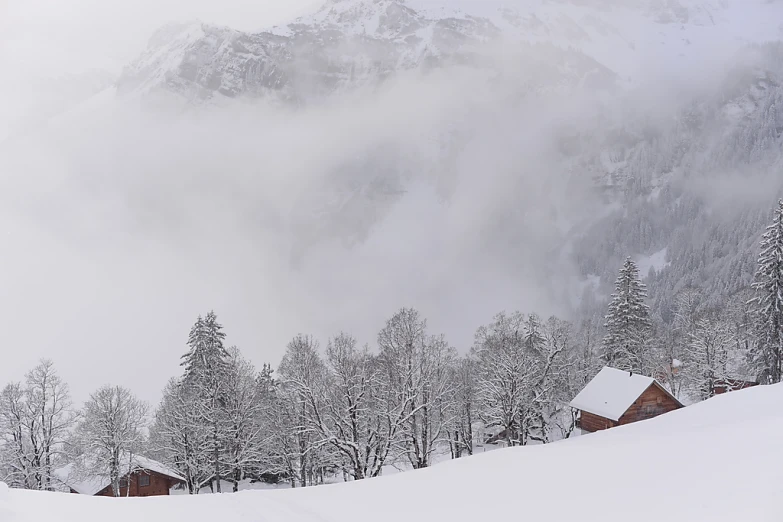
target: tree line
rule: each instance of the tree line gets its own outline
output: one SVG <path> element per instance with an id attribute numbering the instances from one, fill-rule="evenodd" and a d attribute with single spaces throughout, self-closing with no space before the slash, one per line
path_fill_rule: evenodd
<path id="1" fill-rule="evenodd" d="M 72 405 L 67 388 L 50 361 L 42 361 L 20 383 L 10 383 L 0 393 L 0 479 L 14 487 L 44 490 L 61 488 L 63 465 L 77 476 L 107 476 L 116 495 L 120 493 L 122 476 L 133 467 L 134 456 L 145 455 L 169 465 L 185 478 L 187 490 L 194 495 L 207 487 L 218 493 L 227 481 L 235 492 L 243 479 L 286 481 L 293 487 L 311 486 L 335 479 L 358 480 L 379 476 L 387 466 L 426 468 L 437 458 L 458 458 L 472 454 L 477 445 L 493 440 L 512 446 L 546 443 L 571 436 L 576 428 L 575 413 L 567 404 L 604 364 L 655 377 L 676 396 L 700 400 L 711 397 L 719 385 L 731 388 L 735 381 L 756 380 L 764 384 L 780 382 L 783 375 L 783 200 L 762 239 L 754 283 L 716 304 L 695 287 L 682 288 L 674 298 L 673 321 L 668 325 L 649 311 L 646 287 L 632 258 L 622 265 L 602 321 L 587 317 L 575 322 L 518 312 L 497 314 L 490 323 L 477 328 L 472 348 L 462 356 L 443 335 L 430 332 L 425 318 L 415 309 L 403 308 L 390 317 L 377 336 L 375 346 L 361 345 L 350 333 L 340 332 L 321 345 L 312 335 L 298 335 L 289 342 L 276 372 L 266 363 L 258 370 L 236 347 L 225 345 L 225 333 L 214 311 L 198 318 L 189 333 L 180 376 L 170 379 L 154 412 L 128 389 L 108 385 L 94 392 L 80 410 Z"/>

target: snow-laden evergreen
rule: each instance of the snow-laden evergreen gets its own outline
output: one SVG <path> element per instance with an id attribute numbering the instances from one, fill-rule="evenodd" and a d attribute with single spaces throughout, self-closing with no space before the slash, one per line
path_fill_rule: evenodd
<path id="1" fill-rule="evenodd" d="M 643 374 L 650 369 L 648 348 L 650 339 L 651 325 L 649 308 L 645 301 L 647 295 L 646 286 L 639 278 L 638 268 L 629 256 L 621 269 L 615 284 L 615 291 L 609 304 L 605 322 L 606 334 L 603 340 L 603 358 L 608 366 Z"/>
<path id="2" fill-rule="evenodd" d="M 775 383 L 780 382 L 783 377 L 783 199 L 781 199 L 775 212 L 773 221 L 768 227 L 762 238 L 757 270 L 753 287 L 757 294 L 754 301 L 758 324 L 758 344 L 754 354 L 755 360 L 769 381 Z"/>
<path id="3" fill-rule="evenodd" d="M 184 368 L 184 378 L 188 381 L 199 382 L 203 385 L 215 380 L 226 371 L 229 355 L 223 343 L 225 336 L 214 312 L 210 311 L 205 317 L 199 316 L 191 330 L 187 342 L 189 349 L 182 357 L 182 364 Z"/>

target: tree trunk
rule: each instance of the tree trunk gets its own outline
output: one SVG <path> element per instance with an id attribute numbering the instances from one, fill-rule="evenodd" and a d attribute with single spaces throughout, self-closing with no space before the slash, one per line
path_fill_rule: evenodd
<path id="1" fill-rule="evenodd" d="M 471 403 L 468 403 L 467 408 L 467 424 L 464 438 L 466 445 L 468 455 L 473 455 L 473 435 L 472 426 Z"/>
<path id="2" fill-rule="evenodd" d="M 217 434 L 215 429 L 214 442 L 215 446 L 214 453 L 214 472 L 215 476 L 216 488 L 217 493 L 221 493 L 221 484 L 220 461 L 220 451 Z"/>
<path id="3" fill-rule="evenodd" d="M 233 492 L 238 492 L 239 482 L 241 481 L 242 477 L 242 471 L 238 464 L 239 463 L 235 463 L 235 467 L 233 475 Z"/>

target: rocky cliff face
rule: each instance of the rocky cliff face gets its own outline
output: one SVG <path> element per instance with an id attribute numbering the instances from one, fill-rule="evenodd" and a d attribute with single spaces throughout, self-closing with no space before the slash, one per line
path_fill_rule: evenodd
<path id="1" fill-rule="evenodd" d="M 690 8 L 677 1 L 642 1 L 635 4 L 603 2 L 603 11 L 567 2 L 505 2 L 494 0 L 479 2 L 424 0 L 339 0 L 329 2 L 313 15 L 301 18 L 285 26 L 249 33 L 197 23 L 164 27 L 154 35 L 145 53 L 125 70 L 119 82 L 120 92 L 138 91 L 147 92 L 161 87 L 195 101 L 207 100 L 216 96 L 274 96 L 283 100 L 302 102 L 323 96 L 347 86 L 373 84 L 401 70 L 428 68 L 450 63 L 467 64 L 478 62 L 476 55 L 492 45 L 500 46 L 509 42 L 553 45 L 572 54 L 563 56 L 563 69 L 568 81 L 578 82 L 588 73 L 605 66 L 617 73 L 616 63 L 601 58 L 608 53 L 632 54 L 635 46 L 633 39 L 634 28 L 625 23 L 645 21 L 672 31 L 677 27 L 715 25 L 716 19 L 726 9 L 702 3 Z"/>
<path id="2" fill-rule="evenodd" d="M 634 82 L 651 53 L 667 60 L 696 64 L 716 40 L 729 32 L 739 41 L 763 41 L 783 31 L 774 16 L 783 16 L 782 4 L 757 0 L 600 0 L 592 3 L 574 0 L 331 0 L 315 13 L 282 26 L 251 33 L 197 23 L 164 27 L 154 35 L 145 53 L 125 70 L 119 82 L 120 92 L 147 92 L 161 87 L 196 102 L 216 97 L 271 96 L 287 101 L 306 102 L 349 86 L 373 84 L 399 71 L 450 64 L 486 63 L 477 55 L 519 48 L 520 43 L 551 46 L 564 51 L 559 64 L 560 81 L 577 84 L 596 71 L 616 73 L 621 80 Z M 760 4 L 748 10 L 748 3 Z"/>
<path id="3" fill-rule="evenodd" d="M 477 44 L 499 37 L 501 31 L 486 18 L 453 18 L 431 19 L 397 0 L 376 1 L 330 3 L 312 17 L 300 19 L 286 26 L 252 34 L 203 24 L 193 24 L 165 27 L 154 35 L 146 52 L 125 70 L 119 83 L 121 92 L 164 88 L 194 100 L 205 100 L 218 95 L 227 97 L 272 95 L 287 101 L 304 101 L 323 96 L 350 85 L 362 85 L 380 81 L 397 71 L 420 67 L 429 67 L 445 61 L 465 61 Z"/>

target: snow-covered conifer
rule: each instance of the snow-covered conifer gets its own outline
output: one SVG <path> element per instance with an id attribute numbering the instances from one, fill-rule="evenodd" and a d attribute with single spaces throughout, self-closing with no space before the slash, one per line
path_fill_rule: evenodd
<path id="1" fill-rule="evenodd" d="M 227 369 L 229 355 L 223 343 L 225 336 L 222 325 L 217 322 L 215 312 L 211 311 L 204 317 L 199 316 L 191 330 L 188 339 L 188 350 L 183 356 L 181 365 L 185 367 L 184 376 L 186 381 L 196 380 L 201 381 L 214 381 Z"/>
<path id="2" fill-rule="evenodd" d="M 228 424 L 225 419 L 226 411 L 226 388 L 229 370 L 229 354 L 223 343 L 225 336 L 214 312 L 210 311 L 205 317 L 199 317 L 190 332 L 188 340 L 188 350 L 182 357 L 182 366 L 184 366 L 183 384 L 190 389 L 188 393 L 196 399 L 192 405 L 201 417 L 201 422 L 211 428 L 210 438 L 213 467 L 213 482 L 217 492 L 221 492 L 222 462 L 222 453 L 225 447 L 226 429 Z"/>
<path id="3" fill-rule="evenodd" d="M 773 221 L 768 227 L 762 238 L 761 247 L 755 279 L 752 286 L 756 292 L 754 306 L 757 317 L 757 327 L 758 343 L 754 355 L 756 363 L 768 382 L 777 383 L 783 379 L 783 198 L 774 213 Z"/>
<path id="4" fill-rule="evenodd" d="M 603 340 L 603 357 L 606 364 L 621 369 L 641 373 L 649 372 L 647 348 L 651 326 L 648 307 L 645 302 L 646 294 L 646 287 L 639 278 L 639 270 L 633 261 L 629 256 L 620 270 L 608 309 L 605 326 L 607 332 Z"/>

